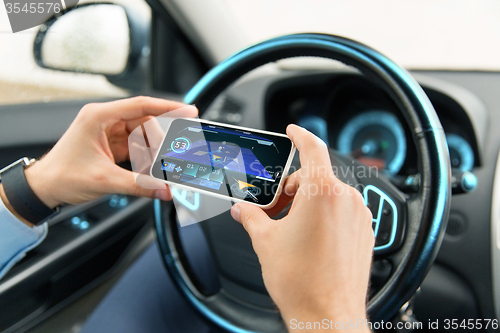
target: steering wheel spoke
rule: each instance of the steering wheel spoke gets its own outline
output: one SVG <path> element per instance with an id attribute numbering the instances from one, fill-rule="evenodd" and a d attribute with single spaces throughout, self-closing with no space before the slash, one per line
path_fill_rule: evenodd
<path id="1" fill-rule="evenodd" d="M 392 252 L 398 249 L 403 241 L 405 228 L 406 214 L 406 198 L 397 190 L 390 187 L 388 182 L 377 179 L 376 183 L 373 179 L 370 183 L 363 186 L 363 195 L 365 203 L 372 213 L 372 225 L 376 239 L 374 251 L 376 255 L 381 255 Z"/>
<path id="2" fill-rule="evenodd" d="M 382 256 L 398 250 L 403 242 L 406 224 L 407 204 L 408 196 L 402 192 L 386 177 L 385 173 L 377 168 L 370 167 L 357 161 L 351 157 L 346 156 L 330 149 L 330 157 L 333 169 L 339 179 L 359 190 L 362 194 L 366 205 L 372 213 L 372 225 L 376 239 L 374 251 L 376 256 Z"/>
<path id="3" fill-rule="evenodd" d="M 366 205 L 372 213 L 372 225 L 376 239 L 374 251 L 376 255 L 381 255 L 393 252 L 400 248 L 403 241 L 406 224 L 407 200 L 407 196 L 394 186 L 381 171 L 369 172 L 374 169 L 366 167 L 367 172 L 363 173 L 364 177 L 357 178 L 360 185 L 359 188 L 363 195 Z"/>

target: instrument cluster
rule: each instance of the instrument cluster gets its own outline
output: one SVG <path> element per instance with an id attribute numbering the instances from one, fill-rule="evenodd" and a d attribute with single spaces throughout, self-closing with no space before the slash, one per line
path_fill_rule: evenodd
<path id="1" fill-rule="evenodd" d="M 332 148 L 343 154 L 353 157 L 365 164 L 382 169 L 390 176 L 414 174 L 418 172 L 418 159 L 411 132 L 394 102 L 386 92 L 367 79 L 359 75 L 347 74 L 330 76 L 320 75 L 285 81 L 269 89 L 266 106 L 266 128 L 273 131 L 284 131 L 287 123 L 295 123 L 306 128 L 321 138 Z M 471 171 L 478 163 L 478 153 L 473 129 L 466 113 L 448 97 L 435 91 L 425 90 L 437 112 L 446 134 L 452 168 L 462 171 Z"/>

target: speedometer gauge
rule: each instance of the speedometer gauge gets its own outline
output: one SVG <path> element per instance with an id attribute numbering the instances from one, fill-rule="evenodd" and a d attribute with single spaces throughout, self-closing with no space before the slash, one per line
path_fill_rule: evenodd
<path id="1" fill-rule="evenodd" d="M 396 116 L 391 113 L 384 111 L 369 111 L 358 115 L 347 122 L 339 134 L 337 142 L 337 149 L 343 154 L 349 155 L 368 165 L 375 166 L 385 169 L 390 174 L 395 174 L 399 172 L 406 158 L 407 144 L 404 130 L 400 122 Z"/>
<path id="2" fill-rule="evenodd" d="M 458 168 L 462 171 L 469 171 L 473 169 L 474 163 L 474 153 L 472 148 L 468 142 L 462 137 L 456 134 L 450 133 L 446 135 L 449 149 L 451 166 L 454 168 Z"/>

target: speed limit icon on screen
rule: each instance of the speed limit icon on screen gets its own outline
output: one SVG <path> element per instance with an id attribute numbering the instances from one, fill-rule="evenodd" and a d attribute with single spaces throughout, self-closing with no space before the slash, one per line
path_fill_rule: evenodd
<path id="1" fill-rule="evenodd" d="M 182 137 L 178 138 L 176 138 L 173 142 L 172 140 L 171 147 L 172 151 L 173 151 L 179 154 L 184 153 L 189 150 L 191 146 L 191 141 L 190 143 L 189 139 Z"/>

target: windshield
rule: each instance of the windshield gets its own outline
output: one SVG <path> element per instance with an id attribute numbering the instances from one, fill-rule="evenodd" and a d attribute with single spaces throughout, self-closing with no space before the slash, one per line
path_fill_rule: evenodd
<path id="1" fill-rule="evenodd" d="M 194 32 L 203 40 L 217 62 L 242 48 L 269 38 L 286 34 L 302 32 L 321 32 L 343 36 L 357 40 L 374 48 L 408 69 L 470 70 L 500 71 L 500 2 L 496 0 L 426 0 L 414 1 L 386 0 L 382 1 L 362 0 L 337 1 L 327 0 L 304 1 L 300 0 L 257 0 L 249 1 L 217 0 L 201 1 L 169 0 L 168 2 L 179 10 L 193 27 Z"/>

